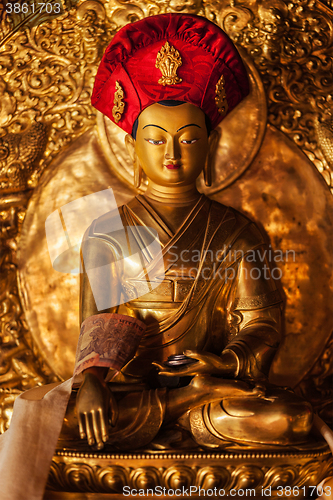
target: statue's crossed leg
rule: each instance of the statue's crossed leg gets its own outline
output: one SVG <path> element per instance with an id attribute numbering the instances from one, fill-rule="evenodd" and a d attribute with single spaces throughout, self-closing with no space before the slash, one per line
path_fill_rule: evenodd
<path id="1" fill-rule="evenodd" d="M 228 442 L 246 444 L 251 446 L 270 445 L 295 445 L 305 441 L 312 424 L 312 410 L 311 405 L 288 390 L 250 382 L 231 380 L 205 375 L 196 375 L 187 386 L 173 389 L 160 388 L 154 389 L 130 386 L 125 383 L 122 388 L 112 383 L 108 384 L 113 394 L 111 405 L 116 403 L 118 416 L 116 425 L 111 429 L 107 443 L 119 450 L 135 450 L 149 445 L 164 425 L 179 424 L 190 432 L 195 441 L 201 446 L 212 448 L 224 447 Z M 75 392 L 73 392 L 67 411 L 60 440 L 79 441 L 79 430 L 75 407 Z"/>

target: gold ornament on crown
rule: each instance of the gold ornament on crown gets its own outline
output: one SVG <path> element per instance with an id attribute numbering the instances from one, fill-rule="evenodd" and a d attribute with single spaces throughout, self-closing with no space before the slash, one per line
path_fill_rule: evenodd
<path id="1" fill-rule="evenodd" d="M 165 45 L 161 48 L 157 55 L 155 66 L 161 71 L 162 77 L 158 81 L 158 83 L 164 86 L 169 85 L 173 85 L 182 82 L 182 79 L 177 76 L 177 70 L 182 64 L 181 56 L 177 50 L 166 41 Z"/>
<path id="2" fill-rule="evenodd" d="M 114 105 L 112 111 L 112 113 L 115 123 L 117 123 L 121 120 L 123 112 L 124 112 L 125 104 L 123 101 L 124 96 L 124 92 L 121 86 L 117 80 L 116 83 L 116 90 L 114 96 Z"/>
<path id="3" fill-rule="evenodd" d="M 225 90 L 225 82 L 223 74 L 216 85 L 216 93 L 215 102 L 218 109 L 219 114 L 223 116 L 225 116 L 228 110 L 228 105 Z"/>

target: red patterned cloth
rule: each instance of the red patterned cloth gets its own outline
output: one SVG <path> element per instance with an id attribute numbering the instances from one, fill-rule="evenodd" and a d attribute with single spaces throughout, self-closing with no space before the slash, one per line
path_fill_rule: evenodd
<path id="1" fill-rule="evenodd" d="M 119 125 L 124 131 L 131 133 L 134 122 L 143 109 L 161 100 L 178 100 L 193 104 L 201 108 L 211 120 L 212 129 L 224 118 L 219 112 L 216 103 L 216 86 L 223 74 L 224 84 L 229 112 L 249 93 L 249 87 L 247 74 L 242 61 L 235 47 L 227 35 L 217 26 L 203 17 L 185 14 L 164 14 L 146 18 L 135 23 L 126 25 L 116 34 L 104 53 L 96 78 L 92 98 L 92 105 Z M 158 82 L 162 75 L 160 68 L 156 67 L 157 55 L 166 42 L 180 53 L 181 63 L 177 70 L 177 75 L 182 82 L 164 85 Z M 121 85 L 124 107 L 119 120 L 115 120 L 113 115 L 116 81 Z"/>
<path id="2" fill-rule="evenodd" d="M 118 371 L 134 356 L 143 335 L 146 329 L 146 324 L 136 318 L 125 315 L 114 313 L 101 313 L 89 317 L 84 320 L 82 324 L 77 349 L 74 377 L 89 367 L 95 366 L 112 368 Z"/>

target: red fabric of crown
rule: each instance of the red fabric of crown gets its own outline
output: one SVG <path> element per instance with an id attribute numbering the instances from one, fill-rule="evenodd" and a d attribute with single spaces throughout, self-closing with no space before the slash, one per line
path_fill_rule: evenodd
<path id="1" fill-rule="evenodd" d="M 92 105 L 120 126 L 125 131 L 131 134 L 134 121 L 145 108 L 159 101 L 166 100 L 177 100 L 190 103 L 201 108 L 211 121 L 212 128 L 216 127 L 226 114 L 232 110 L 249 92 L 247 73 L 238 52 L 229 38 L 219 27 L 202 17 L 184 14 L 165 14 L 146 18 L 125 26 L 116 34 L 106 50 L 98 69 L 92 96 Z"/>

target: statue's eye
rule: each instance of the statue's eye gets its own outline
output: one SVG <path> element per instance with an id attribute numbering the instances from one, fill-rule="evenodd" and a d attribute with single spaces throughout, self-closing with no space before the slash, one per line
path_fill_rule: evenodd
<path id="1" fill-rule="evenodd" d="M 197 139 L 193 139 L 191 140 L 181 140 L 181 143 L 184 144 L 193 144 L 199 140 Z"/>
<path id="2" fill-rule="evenodd" d="M 156 145 L 160 145 L 164 144 L 164 141 L 162 140 L 155 140 L 151 139 L 147 139 L 145 140 L 151 144 Z"/>

